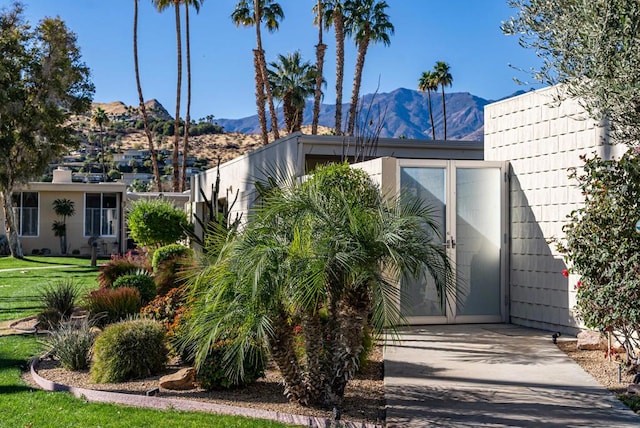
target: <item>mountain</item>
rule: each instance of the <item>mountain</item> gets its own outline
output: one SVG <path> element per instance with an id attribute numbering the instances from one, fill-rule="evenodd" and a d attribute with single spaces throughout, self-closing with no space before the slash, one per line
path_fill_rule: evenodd
<path id="1" fill-rule="evenodd" d="M 421 139 L 431 139 L 432 135 L 429 114 L 427 94 L 414 90 L 400 88 L 388 93 L 367 94 L 361 97 L 361 116 L 364 122 L 375 126 L 382 121 L 380 136 L 387 137 Z M 484 106 L 492 102 L 468 93 L 445 93 L 447 116 L 447 139 L 483 141 Z M 216 122 L 225 128 L 225 132 L 260 133 L 257 115 L 238 119 L 217 119 Z M 441 93 L 432 93 L 431 98 L 437 139 L 443 139 L 443 114 Z M 331 128 L 335 123 L 335 105 L 321 104 L 319 124 Z M 308 102 L 304 112 L 303 123 L 310 124 L 312 120 L 312 102 Z M 278 109 L 280 124 L 284 126 L 282 110 Z M 348 105 L 343 105 L 343 111 L 348 112 Z"/>
<path id="2" fill-rule="evenodd" d="M 115 116 L 129 115 L 132 116 L 137 117 L 137 106 L 128 106 L 120 101 L 113 101 L 115 102 L 103 103 L 92 103 L 91 111 L 95 110 L 96 108 L 101 107 L 108 115 Z M 172 120 L 172 117 L 157 99 L 152 99 L 145 102 L 145 106 L 148 113 L 151 117 L 155 117 L 162 120 Z"/>

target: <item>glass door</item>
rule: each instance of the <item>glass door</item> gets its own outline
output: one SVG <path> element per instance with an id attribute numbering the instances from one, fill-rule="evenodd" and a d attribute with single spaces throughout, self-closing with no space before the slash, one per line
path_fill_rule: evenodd
<path id="1" fill-rule="evenodd" d="M 444 246 L 454 267 L 456 288 L 454 292 L 444 296 L 439 296 L 431 278 L 419 278 L 401 282 L 401 312 L 412 324 L 435 323 L 465 323 L 506 321 L 504 273 L 505 265 L 503 246 L 506 228 L 505 213 L 506 186 L 504 182 L 504 164 L 497 162 L 469 161 L 437 161 L 399 160 L 399 188 L 421 199 L 433 209 L 433 215 L 439 226 L 440 237 L 438 244 Z"/>

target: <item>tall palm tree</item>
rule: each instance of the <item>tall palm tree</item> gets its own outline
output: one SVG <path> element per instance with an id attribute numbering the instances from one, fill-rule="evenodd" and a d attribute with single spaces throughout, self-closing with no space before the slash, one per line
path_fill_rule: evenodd
<path id="1" fill-rule="evenodd" d="M 430 71 L 424 71 L 419 78 L 418 89 L 424 93 L 426 90 L 428 97 L 429 110 L 432 135 L 432 140 L 435 140 L 435 126 L 433 118 L 433 112 L 431 98 L 431 91 L 437 91 L 438 87 L 438 83 L 435 78 L 434 73 Z"/>
<path id="2" fill-rule="evenodd" d="M 353 35 L 356 44 L 358 49 L 348 121 L 347 134 L 352 135 L 354 130 L 357 112 L 358 112 L 358 101 L 361 82 L 365 59 L 369 44 L 381 42 L 387 47 L 390 43 L 390 37 L 394 32 L 394 28 L 390 21 L 386 11 L 388 4 L 383 0 L 347 0 L 345 3 L 345 10 L 347 17 L 348 24 L 346 28 L 348 33 Z"/>
<path id="3" fill-rule="evenodd" d="M 191 91 L 191 87 L 190 34 L 190 30 L 189 7 L 192 5 L 198 14 L 203 0 L 182 0 L 185 6 L 185 29 L 186 55 L 187 87 L 187 101 L 185 119 L 184 123 L 182 169 L 180 185 L 180 192 L 184 191 L 186 188 L 186 179 L 187 157 L 189 148 L 188 145 L 188 141 L 190 121 Z"/>
<path id="4" fill-rule="evenodd" d="M 275 139 L 279 139 L 277 115 L 268 81 L 268 74 L 266 61 L 263 48 L 262 49 L 261 26 L 263 22 L 269 32 L 274 32 L 278 30 L 280 21 L 284 18 L 284 13 L 280 5 L 274 0 L 240 0 L 236 6 L 231 16 L 236 26 L 255 26 L 256 32 L 256 48 L 254 51 L 254 59 L 256 86 L 256 100 L 263 140 L 263 144 L 268 144 L 268 134 L 266 124 L 266 114 L 264 104 L 265 96 L 269 108 L 271 120 L 271 128 Z"/>
<path id="5" fill-rule="evenodd" d="M 205 361 L 212 343 L 225 339 L 233 340 L 222 360 L 232 377 L 241 378 L 247 356 L 258 353 L 255 347 L 268 348 L 281 372 L 289 398 L 303 405 L 339 406 L 347 384 L 357 370 L 358 356 L 363 348 L 364 330 L 371 326 L 378 334 L 402 321 L 398 306 L 400 278 L 426 275 L 432 278 L 441 296 L 450 291 L 453 284 L 450 264 L 445 251 L 433 238 L 437 228 L 427 207 L 414 200 L 386 201 L 366 173 L 343 164 L 319 168 L 304 184 L 293 180 L 262 193 L 262 203 L 242 230 L 228 232 L 222 228 L 216 229 L 208 242 L 201 265 L 192 272 L 190 308 L 185 344 L 195 354 L 197 366 Z M 297 350 L 294 332 L 298 326 L 302 328 L 303 357 Z"/>
<path id="6" fill-rule="evenodd" d="M 316 67 L 307 62 L 302 62 L 301 52 L 297 51 L 295 53 L 285 55 L 279 54 L 277 62 L 270 63 L 269 76 L 269 83 L 271 87 L 274 98 L 281 100 L 283 103 L 285 125 L 289 133 L 301 130 L 303 114 L 307 98 L 315 93 L 318 73 Z"/>
<path id="7" fill-rule="evenodd" d="M 134 65 L 137 89 L 139 100 L 139 110 L 143 119 L 144 129 L 148 142 L 148 147 L 151 155 L 152 165 L 156 186 L 158 192 L 162 192 L 162 186 L 160 174 L 158 166 L 157 155 L 151 133 L 140 80 L 138 54 L 137 44 L 138 12 L 138 0 L 134 0 L 134 18 L 133 39 Z"/>
<path id="8" fill-rule="evenodd" d="M 181 98 L 182 76 L 182 44 L 181 27 L 180 8 L 181 0 L 152 0 L 158 11 L 162 12 L 172 5 L 174 8 L 176 35 L 177 65 L 176 103 L 174 125 L 174 136 L 172 162 L 173 175 L 172 180 L 172 187 L 174 192 L 179 191 L 180 185 L 179 151 L 180 145 L 180 108 Z"/>
<path id="9" fill-rule="evenodd" d="M 316 5 L 314 7 L 315 18 L 314 22 L 318 27 L 318 43 L 316 46 L 316 82 L 314 98 L 312 125 L 311 135 L 316 135 L 318 132 L 318 126 L 320 110 L 320 105 L 322 97 L 323 72 L 325 51 L 327 46 L 323 42 L 323 32 L 324 8 L 322 0 L 318 0 Z"/>
<path id="10" fill-rule="evenodd" d="M 445 91 L 444 93 L 445 86 L 451 86 L 453 81 L 452 76 L 450 72 L 450 66 L 445 62 L 441 61 L 437 61 L 434 67 L 434 76 L 436 83 L 441 86 L 442 92 L 443 117 L 444 123 L 444 140 L 448 139 L 447 138 L 447 121 L 446 112 Z"/>
<path id="11" fill-rule="evenodd" d="M 105 167 L 105 161 L 104 138 L 104 125 L 110 121 L 105 111 L 99 106 L 93 113 L 92 118 L 92 122 L 98 125 L 100 130 L 100 139 L 101 155 L 102 177 L 101 181 L 105 181 L 106 174 Z"/>
<path id="12" fill-rule="evenodd" d="M 342 134 L 342 104 L 343 92 L 344 70 L 344 43 L 345 39 L 344 12 L 343 0 L 324 0 L 323 4 L 325 27 L 328 30 L 332 25 L 334 29 L 336 44 L 336 80 L 335 89 L 336 93 L 335 114 L 335 134 Z"/>
<path id="13" fill-rule="evenodd" d="M 158 167 L 158 157 L 149 125 L 149 119 L 147 116 L 147 108 L 144 102 L 144 97 L 142 94 L 142 86 L 140 83 L 140 69 L 138 65 L 138 0 L 133 0 L 133 60 L 136 76 L 136 86 L 138 90 L 139 109 L 142 116 L 142 122 L 144 125 L 144 132 L 147 137 L 149 152 L 151 155 L 151 163 L 153 170 L 153 175 L 156 181 L 156 188 L 160 193 L 162 190 L 162 181 L 160 181 L 160 170 Z"/>

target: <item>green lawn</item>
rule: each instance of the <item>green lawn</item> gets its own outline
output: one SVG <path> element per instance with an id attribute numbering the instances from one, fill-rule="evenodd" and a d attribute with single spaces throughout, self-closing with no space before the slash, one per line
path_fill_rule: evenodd
<path id="1" fill-rule="evenodd" d="M 23 382 L 20 377 L 30 358 L 42 352 L 42 344 L 33 335 L 0 336 L 0 428 L 9 427 L 196 427 L 204 426 L 217 427 L 285 427 L 285 425 L 274 422 L 237 417 L 214 415 L 204 413 L 154 410 L 85 402 L 65 393 L 34 390 Z M 36 314 L 38 310 L 37 296 L 40 289 L 47 284 L 63 278 L 73 277 L 84 291 L 97 287 L 97 269 L 90 268 L 88 259 L 70 258 L 28 257 L 24 261 L 2 256 L 0 260 L 0 322 Z M 31 270 L 32 267 L 45 267 L 46 269 Z M 10 271 L 2 271 L 2 269 L 18 269 Z M 71 264 L 74 267 L 60 267 Z"/>

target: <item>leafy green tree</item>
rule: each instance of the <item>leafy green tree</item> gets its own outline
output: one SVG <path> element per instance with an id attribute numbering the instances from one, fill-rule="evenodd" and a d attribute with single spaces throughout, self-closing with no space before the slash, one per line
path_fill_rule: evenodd
<path id="1" fill-rule="evenodd" d="M 509 0 L 508 4 L 516 10 L 516 15 L 503 23 L 502 28 L 506 34 L 518 36 L 520 45 L 534 50 L 543 64 L 532 71 L 532 76 L 538 81 L 549 84 L 563 84 L 558 94 L 562 98 L 566 96 L 577 99 L 596 121 L 606 117 L 612 129 L 612 136 L 620 141 L 636 145 L 640 143 L 640 74 L 637 67 L 640 62 L 640 2 L 624 0 L 596 0 L 587 2 L 580 0 Z"/>
<path id="2" fill-rule="evenodd" d="M 241 0 L 237 4 L 231 16 L 232 20 L 237 26 L 241 25 L 247 27 L 254 26 L 256 31 L 256 48 L 254 51 L 254 57 L 256 92 L 256 101 L 259 119 L 262 132 L 263 144 L 268 144 L 268 132 L 266 123 L 265 100 L 265 96 L 269 107 L 271 119 L 271 127 L 275 139 L 279 139 L 278 122 L 270 87 L 268 83 L 268 74 L 264 51 L 262 46 L 261 25 L 264 21 L 266 27 L 269 32 L 274 32 L 278 30 L 280 21 L 284 18 L 284 13 L 280 5 L 274 0 Z"/>
<path id="3" fill-rule="evenodd" d="M 434 67 L 433 73 L 433 77 L 435 81 L 436 85 L 440 85 L 442 90 L 443 121 L 444 125 L 444 139 L 446 142 L 447 136 L 447 123 L 446 110 L 445 91 L 444 93 L 445 86 L 452 86 L 453 78 L 450 72 L 450 66 L 446 63 L 442 61 L 437 61 Z"/>
<path id="4" fill-rule="evenodd" d="M 432 134 L 432 140 L 435 140 L 435 126 L 433 118 L 433 112 L 431 98 L 431 91 L 437 91 L 438 87 L 438 83 L 437 83 L 433 72 L 429 71 L 424 71 L 419 78 L 418 89 L 423 92 L 427 92 L 430 118 Z"/>
<path id="5" fill-rule="evenodd" d="M 347 17 L 345 27 L 347 32 L 353 35 L 358 50 L 347 127 L 347 135 L 353 135 L 358 108 L 358 101 L 366 54 L 371 43 L 382 43 L 387 47 L 390 43 L 390 36 L 394 34 L 394 27 L 389 20 L 386 10 L 389 5 L 383 0 L 345 0 L 344 5 L 345 13 Z"/>
<path id="6" fill-rule="evenodd" d="M 604 160 L 596 156 L 588 158 L 583 157 L 584 163 L 582 171 L 572 170 L 570 177 L 574 179 L 585 197 L 584 205 L 571 213 L 563 230 L 566 238 L 559 244 L 559 249 L 564 255 L 571 272 L 581 276 L 576 286 L 577 298 L 576 313 L 587 327 L 603 330 L 612 329 L 632 357 L 636 351 L 640 329 L 640 312 L 637 305 L 640 300 L 640 254 L 639 250 L 640 236 L 635 231 L 635 224 L 638 220 L 638 202 L 640 198 L 640 160 L 636 151 L 629 151 L 619 160 Z"/>
<path id="7" fill-rule="evenodd" d="M 89 70 L 81 59 L 80 50 L 76 43 L 76 37 L 60 18 L 44 18 L 33 30 L 23 18 L 23 6 L 17 2 L 13 7 L 0 13 L 0 142 L 0 200 L 5 218 L 11 255 L 22 259 L 23 255 L 12 207 L 14 187 L 40 176 L 48 167 L 49 162 L 78 144 L 68 123 L 70 115 L 83 113 L 89 110 L 94 88 L 89 78 Z"/>
<path id="8" fill-rule="evenodd" d="M 306 104 L 306 99 L 315 93 L 316 78 L 318 73 L 316 68 L 308 62 L 302 62 L 301 52 L 297 51 L 292 54 L 283 55 L 279 54 L 277 62 L 272 62 L 268 71 L 269 83 L 271 85 L 273 96 L 283 102 L 285 125 L 289 133 L 299 131 L 302 125 L 304 109 Z"/>
<path id="9" fill-rule="evenodd" d="M 66 221 L 67 217 L 73 216 L 75 213 L 75 205 L 73 201 L 65 198 L 60 199 L 55 199 L 53 202 L 53 207 L 55 214 L 63 219 L 54 222 L 52 228 L 54 235 L 61 238 L 60 239 L 61 252 L 64 256 L 67 252 L 67 236 Z"/>
<path id="10" fill-rule="evenodd" d="M 174 243 L 186 237 L 186 231 L 190 226 L 185 212 L 173 206 L 171 202 L 162 198 L 157 199 L 140 199 L 133 202 L 128 214 L 128 224 L 131 236 L 137 244 L 144 246 L 157 247 Z"/>
<path id="11" fill-rule="evenodd" d="M 303 405 L 339 406 L 347 384 L 357 369 L 365 332 L 369 325 L 378 333 L 401 322 L 398 281 L 405 276 L 432 275 L 441 294 L 452 286 L 451 268 L 443 248 L 435 237 L 437 229 L 428 208 L 415 200 L 385 201 L 366 173 L 343 164 L 322 167 L 305 183 L 288 182 L 272 188 L 260 187 L 262 202 L 241 230 L 217 228 L 218 233 L 210 235 L 201 265 L 191 274 L 190 292 L 192 296 L 186 330 L 186 347 L 195 353 L 197 365 L 202 365 L 212 347 L 218 340 L 233 339 L 223 358 L 227 371 L 235 379 L 242 378 L 247 355 L 257 360 L 261 357 L 259 350 L 267 348 L 281 371 L 289 398 Z M 301 328 L 303 352 L 298 352 L 294 333 Z"/>

